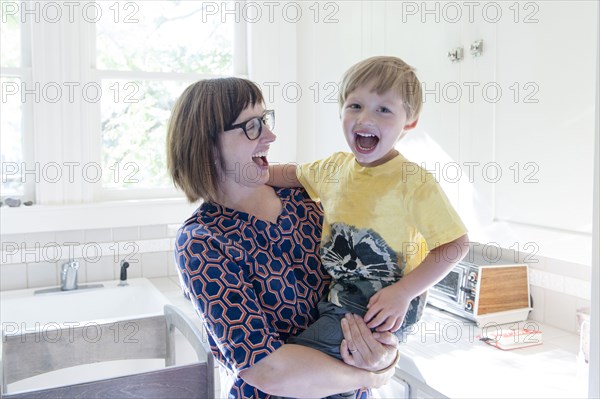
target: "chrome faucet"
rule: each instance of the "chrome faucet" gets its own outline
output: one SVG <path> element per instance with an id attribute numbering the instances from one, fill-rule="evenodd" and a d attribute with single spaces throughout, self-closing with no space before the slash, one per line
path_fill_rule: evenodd
<path id="1" fill-rule="evenodd" d="M 61 290 L 68 291 L 77 289 L 77 272 L 80 265 L 78 261 L 71 261 L 62 265 L 61 276 Z"/>

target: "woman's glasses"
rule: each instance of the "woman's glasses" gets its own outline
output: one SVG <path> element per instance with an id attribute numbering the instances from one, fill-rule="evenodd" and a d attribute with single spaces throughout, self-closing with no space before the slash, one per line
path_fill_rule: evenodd
<path id="1" fill-rule="evenodd" d="M 259 138 L 262 132 L 263 123 L 271 132 L 274 128 L 275 122 L 275 115 L 274 110 L 266 110 L 262 116 L 253 118 L 244 122 L 230 126 L 226 131 L 241 128 L 244 132 L 246 136 L 249 140 L 255 140 Z"/>

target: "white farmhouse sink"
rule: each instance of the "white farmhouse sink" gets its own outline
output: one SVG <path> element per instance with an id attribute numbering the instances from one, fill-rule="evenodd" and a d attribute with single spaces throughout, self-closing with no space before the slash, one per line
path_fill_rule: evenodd
<path id="1" fill-rule="evenodd" d="M 76 352 L 85 357 L 91 346 L 97 345 L 95 333 L 104 331 L 101 342 L 113 342 L 125 351 L 133 344 L 128 344 L 130 338 L 136 342 L 149 343 L 148 324 L 141 324 L 143 319 L 164 315 L 164 305 L 171 302 L 146 278 L 128 279 L 128 286 L 118 286 L 118 281 L 107 281 L 93 284 L 71 291 L 64 291 L 49 289 L 30 289 L 0 292 L 0 320 L 3 334 L 15 337 L 19 342 L 23 342 L 23 334 L 34 334 L 26 343 L 23 355 L 25 360 L 30 349 L 46 340 L 50 343 L 46 361 L 56 365 L 62 358 L 70 358 Z M 165 359 L 141 359 L 134 356 L 123 360 L 108 361 L 58 369 L 13 382 L 8 384 L 8 392 L 16 392 L 68 385 L 114 377 L 164 368 Z M 55 337 L 68 337 L 72 341 L 78 328 L 88 329 L 90 334 L 88 345 L 60 346 Z M 135 325 L 124 329 L 122 323 L 126 323 L 130 320 L 136 321 Z M 7 349 L 8 341 L 0 340 L 0 348 Z M 4 371 L 12 366 L 8 362 L 1 367 Z M 111 328 L 100 330 L 100 326 L 108 324 Z M 0 366 L 7 359 L 0 359 Z"/>
<path id="2" fill-rule="evenodd" d="M 148 280 L 144 278 L 128 279 L 128 286 L 118 286 L 118 281 L 105 281 L 93 285 L 103 285 L 99 288 L 82 288 L 71 291 L 57 291 L 48 293 L 34 294 L 38 289 L 30 289 L 10 291 L 0 293 L 0 321 L 5 334 L 18 334 L 43 329 L 70 327 L 80 327 L 90 322 L 99 323 L 154 316 L 163 314 L 163 306 L 170 301 Z"/>

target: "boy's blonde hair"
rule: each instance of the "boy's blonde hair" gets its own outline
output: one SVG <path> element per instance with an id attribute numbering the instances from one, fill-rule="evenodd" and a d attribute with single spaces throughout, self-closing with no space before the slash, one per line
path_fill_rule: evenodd
<path id="1" fill-rule="evenodd" d="M 376 56 L 364 60 L 354 65 L 347 70 L 343 76 L 341 81 L 338 100 L 340 108 L 342 107 L 350 93 L 360 86 L 371 85 L 373 90 L 379 94 L 383 94 L 389 90 L 394 90 L 399 94 L 404 104 L 407 115 L 407 120 L 411 122 L 418 118 L 422 108 L 422 95 L 421 84 L 415 73 L 414 69 L 399 58 L 390 56 Z"/>

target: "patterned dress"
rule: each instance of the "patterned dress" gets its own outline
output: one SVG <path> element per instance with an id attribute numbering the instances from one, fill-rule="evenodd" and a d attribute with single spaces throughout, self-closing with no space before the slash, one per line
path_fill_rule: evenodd
<path id="1" fill-rule="evenodd" d="M 204 203 L 180 228 L 176 241 L 175 256 L 183 292 L 191 299 L 207 330 L 210 345 L 215 358 L 234 375 L 234 381 L 229 398 L 269 398 L 269 395 L 248 384 L 236 376 L 241 371 L 247 369 L 283 345 L 289 337 L 297 335 L 309 326 L 318 316 L 317 305 L 326 293 L 330 278 L 322 267 L 319 256 L 319 248 L 322 223 L 322 211 L 302 189 L 277 189 L 277 193 L 282 201 L 283 210 L 276 224 L 261 220 L 251 215 L 211 203 Z M 357 391 L 357 398 L 368 398 L 368 390 Z"/>

